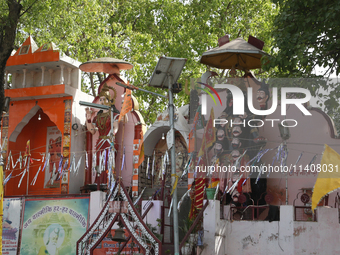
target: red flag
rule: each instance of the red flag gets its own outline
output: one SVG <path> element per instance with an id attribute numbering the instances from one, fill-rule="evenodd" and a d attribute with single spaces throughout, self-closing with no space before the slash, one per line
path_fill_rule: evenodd
<path id="1" fill-rule="evenodd" d="M 131 90 L 127 89 L 126 89 L 126 91 L 125 95 L 124 100 L 121 111 L 118 121 L 120 122 L 125 114 L 126 114 L 130 111 L 132 110 L 132 105 Z"/>
<path id="2" fill-rule="evenodd" d="M 204 187 L 206 187 L 206 179 L 204 178 L 196 178 L 195 181 L 194 188 L 194 192 L 192 196 L 192 200 L 191 209 L 189 213 L 189 218 L 192 219 L 196 218 L 198 213 L 199 213 L 199 210 L 201 210 L 203 206 L 204 191 Z"/>

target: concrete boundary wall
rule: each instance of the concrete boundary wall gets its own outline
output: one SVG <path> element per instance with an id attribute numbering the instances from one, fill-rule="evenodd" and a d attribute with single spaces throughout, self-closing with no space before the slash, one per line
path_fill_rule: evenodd
<path id="1" fill-rule="evenodd" d="M 294 221 L 294 207 L 289 205 L 284 205 L 280 206 L 280 221 L 275 221 L 271 222 L 265 221 L 232 221 L 220 219 L 220 202 L 210 200 L 209 204 L 204 213 L 204 249 L 201 255 L 238 255 L 271 254 L 277 255 L 282 254 L 286 255 L 293 254 L 328 254 L 326 255 L 340 254 L 340 236 L 339 213 L 337 208 L 317 207 L 318 222 L 307 221 L 305 222 L 299 221 Z"/>

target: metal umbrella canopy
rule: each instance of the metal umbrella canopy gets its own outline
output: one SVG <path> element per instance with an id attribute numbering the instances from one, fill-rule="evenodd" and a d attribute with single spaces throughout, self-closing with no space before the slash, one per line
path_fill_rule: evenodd
<path id="1" fill-rule="evenodd" d="M 117 71 L 117 67 L 119 70 L 128 70 L 134 67 L 133 66 L 133 65 L 126 61 L 113 58 L 105 57 L 101 58 L 97 59 L 91 60 L 82 64 L 81 64 L 79 68 L 83 71 L 88 72 L 102 72 L 110 74 L 114 73 Z"/>
<path id="2" fill-rule="evenodd" d="M 247 70 L 256 69 L 261 67 L 261 57 L 268 54 L 258 48 L 247 42 L 243 38 L 238 38 L 219 47 L 214 48 L 203 53 L 200 62 L 209 66 L 218 68 L 223 69 L 231 69 L 233 68 L 243 70 Z"/>

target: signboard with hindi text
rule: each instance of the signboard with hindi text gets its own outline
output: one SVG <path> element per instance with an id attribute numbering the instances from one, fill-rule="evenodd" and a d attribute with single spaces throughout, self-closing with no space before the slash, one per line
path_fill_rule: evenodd
<path id="1" fill-rule="evenodd" d="M 25 201 L 24 216 L 22 227 L 20 255 L 43 254 L 56 255 L 65 254 L 76 255 L 76 241 L 86 232 L 88 221 L 89 201 L 89 197 L 83 197 L 81 198 L 60 199 L 38 200 L 34 199 Z"/>

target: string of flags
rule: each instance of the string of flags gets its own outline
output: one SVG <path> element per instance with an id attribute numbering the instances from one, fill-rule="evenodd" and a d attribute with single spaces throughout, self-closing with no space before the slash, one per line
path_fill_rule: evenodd
<path id="1" fill-rule="evenodd" d="M 11 178 L 21 177 L 18 186 L 20 188 L 22 181 L 28 172 L 34 161 L 44 163 L 39 168 L 30 184 L 31 185 L 35 185 L 39 176 L 47 169 L 50 171 L 51 163 L 51 157 L 50 153 L 40 153 L 41 158 L 32 158 L 30 146 L 30 141 L 27 141 L 26 148 L 24 153 L 20 152 L 18 157 L 15 161 L 11 151 L 10 151 L 8 155 L 5 170 L 10 173 L 4 178 L 4 185 L 6 185 Z M 113 173 L 115 166 L 115 151 L 113 147 L 103 150 L 99 157 L 99 169 L 96 168 L 97 162 L 97 153 L 92 153 L 92 164 L 91 168 L 94 175 L 102 172 L 106 170 L 105 168 L 111 169 L 108 173 L 108 179 L 111 187 L 113 187 L 114 180 Z M 63 163 L 63 156 L 61 155 L 58 162 L 53 163 L 51 174 L 51 184 L 56 181 L 60 180 L 64 173 L 64 172 L 68 171 L 77 175 L 82 162 L 84 159 L 84 155 L 79 157 L 78 161 L 76 161 L 75 153 L 71 153 L 70 163 L 68 159 Z M 272 165 L 277 161 L 282 167 L 287 165 L 288 152 L 287 145 L 282 143 L 277 147 L 269 149 L 260 149 L 256 156 L 247 162 L 246 165 L 259 163 L 263 156 L 270 151 L 277 150 L 273 158 Z M 155 152 L 154 150 L 152 161 L 149 156 L 147 159 L 146 175 L 148 179 L 155 177 L 156 167 L 156 162 Z M 195 165 L 194 153 L 189 153 L 189 157 L 186 163 L 180 178 L 181 179 L 188 173 L 189 169 L 193 169 Z M 158 177 L 163 178 L 166 171 L 166 167 L 170 160 L 167 150 L 163 156 L 162 154 L 161 167 Z M 234 163 L 235 166 L 238 166 L 248 150 L 245 150 L 242 155 L 238 157 Z M 85 166 L 89 168 L 89 154 L 85 151 Z M 309 169 L 316 160 L 318 155 L 316 154 L 311 160 L 308 166 Z M 298 157 L 295 163 L 296 167 L 303 155 L 303 151 Z M 18 170 L 17 168 L 23 171 L 17 175 L 13 175 L 13 170 Z M 1 150 L 5 146 L 6 140 L 5 138 L 0 148 Z M 203 158 L 199 157 L 196 164 L 198 167 L 202 159 Z M 262 173 L 262 166 L 260 166 L 260 170 L 257 179 L 258 180 Z M 249 178 L 249 175 L 242 183 L 242 187 Z M 194 177 L 197 177 L 197 172 L 194 170 Z M 125 161 L 125 152 L 123 155 L 123 162 Z M 290 169 L 289 173 L 292 173 L 293 169 Z M 121 169 L 123 171 L 124 162 Z M 267 177 L 269 177 L 270 172 L 268 172 Z"/>
<path id="2" fill-rule="evenodd" d="M 30 184 L 30 185 L 34 186 L 35 185 L 40 174 L 45 171 L 49 171 L 52 166 L 50 180 L 51 186 L 55 181 L 59 181 L 63 174 L 68 171 L 77 175 L 84 157 L 84 155 L 81 155 L 77 162 L 75 153 L 71 153 L 71 157 L 70 164 L 68 158 L 63 164 L 63 155 L 61 155 L 57 162 L 53 162 L 53 165 L 51 166 L 51 154 L 40 153 L 41 158 L 32 158 L 30 151 L 30 141 L 28 141 L 26 147 L 25 153 L 20 152 L 18 157 L 15 161 L 11 151 L 9 153 L 7 159 L 6 167 L 6 171 L 10 172 L 4 180 L 4 185 L 6 185 L 10 179 L 20 177 L 18 188 L 20 187 L 24 178 L 29 171 L 30 168 L 35 161 L 43 163 L 43 165 L 40 165 L 35 175 Z M 113 176 L 115 165 L 115 151 L 112 147 L 104 150 L 101 154 L 101 158 L 99 170 L 100 172 L 105 171 L 106 165 L 108 169 L 112 169 L 108 173 L 109 182 L 111 187 L 113 187 Z M 95 167 L 97 154 L 92 152 L 93 166 L 92 170 L 96 171 Z M 88 161 L 88 154 L 89 153 L 85 152 L 85 164 L 87 168 L 89 166 Z M 17 170 L 23 170 L 17 175 L 13 175 L 13 172 Z M 124 162 L 125 155 L 124 153 L 123 160 Z"/>

